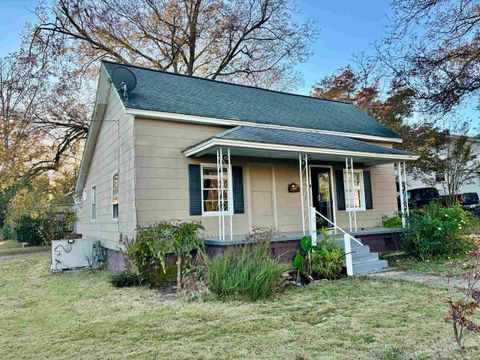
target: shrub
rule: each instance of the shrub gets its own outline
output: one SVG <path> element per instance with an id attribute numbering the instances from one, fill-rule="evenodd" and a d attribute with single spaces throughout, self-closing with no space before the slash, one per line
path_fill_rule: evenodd
<path id="1" fill-rule="evenodd" d="M 0 235 L 1 239 L 6 240 L 15 240 L 16 238 L 15 229 L 9 224 L 5 223 L 1 229 L 0 230 Z"/>
<path id="2" fill-rule="evenodd" d="M 58 240 L 66 237 L 68 233 L 72 230 L 73 225 L 76 220 L 76 216 L 73 212 L 69 211 L 59 212 L 48 211 L 40 220 L 40 224 L 39 233 L 43 243 L 46 244 L 50 244 L 52 240 Z"/>
<path id="3" fill-rule="evenodd" d="M 42 244 L 42 240 L 40 234 L 40 221 L 31 217 L 27 215 L 22 215 L 19 219 L 16 227 L 15 228 L 15 236 L 18 241 L 23 243 L 24 242 L 30 245 L 38 245 Z"/>
<path id="4" fill-rule="evenodd" d="M 164 221 L 137 231 L 137 236 L 135 240 L 126 244 L 126 252 L 128 263 L 132 269 L 143 281 L 155 285 L 158 279 L 158 275 L 160 271 L 166 274 L 167 270 L 166 258 L 168 254 L 172 254 L 176 256 L 177 272 L 177 287 L 181 290 L 182 282 L 182 273 L 186 271 L 191 264 L 192 254 L 202 249 L 204 244 L 200 232 L 204 229 L 200 222 L 181 222 L 173 221 Z"/>
<path id="5" fill-rule="evenodd" d="M 306 236 L 302 238 L 300 243 L 301 247 L 301 251 L 299 251 L 293 261 L 293 266 L 298 270 L 298 274 L 304 276 L 309 281 L 317 279 L 334 279 L 340 277 L 342 272 L 344 259 L 344 250 L 334 244 L 332 239 L 325 229 L 322 229 L 323 238 L 319 240 L 316 246 L 312 246 L 312 240 L 310 236 Z"/>
<path id="6" fill-rule="evenodd" d="M 109 281 L 112 285 L 119 288 L 124 287 L 126 287 L 137 286 L 141 284 L 141 278 L 136 274 L 132 272 L 127 271 L 125 272 L 119 272 L 111 274 Z"/>
<path id="7" fill-rule="evenodd" d="M 470 215 L 465 211 L 458 204 L 453 207 L 449 208 L 442 206 L 437 203 L 430 203 L 410 216 L 409 223 L 409 230 L 404 234 L 406 251 L 410 256 L 423 258 L 430 257 L 445 257 L 452 256 L 467 252 L 472 246 L 465 235 L 470 225 Z"/>
<path id="8" fill-rule="evenodd" d="M 233 297 L 239 297 L 251 301 L 255 301 L 271 297 L 277 293 L 281 287 L 282 277 L 285 267 L 276 260 L 270 257 L 270 241 L 263 241 L 263 242 L 228 248 L 226 252 L 211 259 L 204 255 L 205 261 L 205 281 L 209 290 L 222 300 Z"/>
<path id="9" fill-rule="evenodd" d="M 383 216 L 382 219 L 382 225 L 387 228 L 400 228 L 403 226 L 401 217 L 397 215 L 391 217 Z"/>

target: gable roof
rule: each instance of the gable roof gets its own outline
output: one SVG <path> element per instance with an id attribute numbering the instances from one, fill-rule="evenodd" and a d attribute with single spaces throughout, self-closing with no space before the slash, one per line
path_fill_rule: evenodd
<path id="1" fill-rule="evenodd" d="M 120 66 L 125 67 L 132 71 L 137 78 L 137 85 L 135 89 L 128 93 L 128 98 L 121 97 L 124 106 L 128 109 L 145 110 L 229 120 L 237 120 L 254 124 L 273 125 L 356 134 L 386 138 L 394 140 L 400 139 L 399 135 L 381 124 L 352 104 L 338 101 L 328 100 L 240 85 L 190 76 L 103 61 L 102 63 L 109 77 L 115 67 Z"/>

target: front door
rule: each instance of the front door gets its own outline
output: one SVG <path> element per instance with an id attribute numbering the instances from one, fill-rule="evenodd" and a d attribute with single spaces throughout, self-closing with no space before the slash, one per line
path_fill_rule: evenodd
<path id="1" fill-rule="evenodd" d="M 326 167 L 311 167 L 311 177 L 312 195 L 313 205 L 317 211 L 332 222 L 334 222 L 332 191 L 331 176 L 331 169 Z M 318 217 L 317 227 L 332 227 L 332 225 L 322 218 Z"/>

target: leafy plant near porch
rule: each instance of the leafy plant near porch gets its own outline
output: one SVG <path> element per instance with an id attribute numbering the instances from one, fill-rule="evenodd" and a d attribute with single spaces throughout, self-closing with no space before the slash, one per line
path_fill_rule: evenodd
<path id="1" fill-rule="evenodd" d="M 177 288 L 182 289 L 183 272 L 190 266 L 193 253 L 203 249 L 204 243 L 201 234 L 204 229 L 203 225 L 198 222 L 180 222 L 176 220 L 163 221 L 147 227 L 139 229 L 135 240 L 126 244 L 126 252 L 129 263 L 135 273 L 138 274 L 142 282 L 154 283 L 159 271 L 167 273 L 167 255 L 172 254 L 176 257 L 177 275 Z"/>
<path id="2" fill-rule="evenodd" d="M 436 203 L 430 203 L 421 209 L 411 214 L 409 221 L 409 229 L 405 236 L 405 246 L 407 254 L 414 257 L 421 258 L 444 257 L 453 256 L 464 253 L 472 249 L 472 245 L 465 235 L 470 226 L 470 215 L 465 211 L 458 204 L 453 207 L 449 208 L 440 205 Z"/>
<path id="3" fill-rule="evenodd" d="M 312 240 L 310 236 L 305 236 L 300 240 L 301 251 L 297 253 L 293 261 L 293 265 L 297 270 L 299 275 L 304 276 L 308 281 L 312 281 L 316 279 L 334 279 L 340 277 L 342 272 L 344 256 L 344 251 L 333 243 L 332 237 L 327 233 L 326 229 L 322 229 L 322 233 L 323 239 L 319 240 L 316 246 L 312 246 Z"/>
<path id="4" fill-rule="evenodd" d="M 384 216 L 382 216 L 382 225 L 387 228 L 401 228 L 402 226 L 402 219 L 399 215 L 395 215 L 390 217 Z"/>

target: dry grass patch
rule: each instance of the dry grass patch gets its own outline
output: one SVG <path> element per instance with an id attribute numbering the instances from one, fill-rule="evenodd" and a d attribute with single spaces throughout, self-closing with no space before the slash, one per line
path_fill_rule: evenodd
<path id="1" fill-rule="evenodd" d="M 291 289 L 274 300 L 257 303 L 206 301 L 199 300 L 188 302 L 178 299 L 164 299 L 157 291 L 146 288 L 115 288 L 107 282 L 108 274 L 102 271 L 55 274 L 49 273 L 48 254 L 36 254 L 20 259 L 0 261 L 0 351 L 2 359 L 34 358 L 39 359 L 118 359 L 122 358 L 149 359 L 254 359 L 372 359 L 443 358 L 453 358 L 457 356 L 449 326 L 442 321 L 446 308 L 444 302 L 446 292 L 445 288 L 401 281 L 362 278 L 316 283 L 304 288 Z M 470 352 L 480 351 L 480 346 L 470 344 Z"/>

